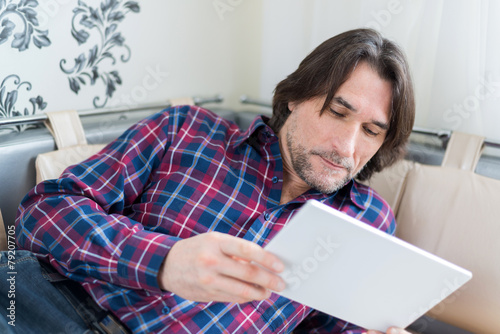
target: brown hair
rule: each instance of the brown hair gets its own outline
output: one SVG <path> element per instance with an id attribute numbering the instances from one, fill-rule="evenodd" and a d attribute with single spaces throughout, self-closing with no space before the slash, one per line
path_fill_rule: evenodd
<path id="1" fill-rule="evenodd" d="M 338 88 L 347 80 L 357 64 L 361 61 L 368 63 L 379 75 L 383 79 L 392 83 L 392 108 L 390 112 L 390 123 L 384 142 L 379 150 L 366 165 L 356 177 L 360 180 L 369 179 L 373 173 L 380 171 L 403 157 L 406 151 L 406 143 L 413 127 L 415 115 L 415 106 L 413 86 L 406 58 L 401 49 L 395 43 L 383 38 L 377 31 L 370 29 L 357 29 L 342 33 L 325 41 L 309 54 L 300 64 L 296 71 L 291 74 L 276 86 L 273 102 L 273 115 L 269 124 L 277 134 L 290 114 L 288 107 L 289 102 L 301 103 L 312 98 L 322 96 L 327 96 L 321 112 L 327 110 Z"/>

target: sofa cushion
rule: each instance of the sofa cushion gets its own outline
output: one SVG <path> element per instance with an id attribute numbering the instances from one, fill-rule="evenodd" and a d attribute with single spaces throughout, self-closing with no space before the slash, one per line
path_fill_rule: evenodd
<path id="1" fill-rule="evenodd" d="M 406 241 L 471 271 L 474 277 L 468 283 L 429 312 L 429 315 L 443 321 L 476 333 L 495 333 L 500 326 L 500 261 L 500 245 L 498 241 L 500 234 L 500 223 L 496 209 L 500 200 L 500 181 L 473 173 L 481 152 L 483 138 L 454 132 L 451 139 L 441 166 L 427 166 L 416 163 L 407 175 L 396 218 L 398 225 L 396 235 Z M 445 282 L 453 287 L 455 282 Z"/>

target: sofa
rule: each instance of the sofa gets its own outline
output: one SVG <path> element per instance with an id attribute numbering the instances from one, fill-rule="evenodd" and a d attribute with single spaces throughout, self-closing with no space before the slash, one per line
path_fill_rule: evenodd
<path id="1" fill-rule="evenodd" d="M 453 295 L 454 300 L 443 306 L 445 311 L 431 312 L 416 321 L 409 328 L 413 333 L 442 334 L 491 333 L 499 332 L 493 326 L 499 323 L 494 320 L 496 311 L 500 316 L 500 301 L 497 272 L 490 273 L 488 267 L 495 264 L 500 268 L 499 253 L 487 255 L 488 259 L 482 268 L 481 262 L 484 258 L 484 254 L 475 252 L 470 248 L 477 244 L 461 247 L 452 243 L 463 233 L 453 228 L 457 216 L 473 207 L 483 207 L 485 200 L 489 206 L 489 200 L 482 196 L 481 206 L 470 202 L 470 207 L 456 207 L 455 196 L 447 190 L 445 199 L 439 193 L 447 188 L 447 184 L 460 183 L 471 177 L 475 178 L 478 174 L 483 182 L 477 182 L 473 185 L 492 184 L 494 188 L 500 177 L 500 161 L 498 149 L 492 146 L 482 154 L 477 154 L 469 164 L 469 170 L 461 169 L 463 161 L 456 162 L 446 149 L 449 141 L 457 141 L 451 132 L 439 132 L 435 134 L 417 129 L 411 136 L 406 159 L 394 166 L 374 176 L 368 183 L 376 189 L 393 207 L 398 222 L 397 237 L 407 241 L 441 256 L 451 256 L 450 262 L 467 257 L 468 261 L 476 260 L 481 272 L 481 282 L 474 282 L 480 289 L 475 288 L 468 294 L 459 290 L 459 296 Z M 22 198 L 36 183 L 35 160 L 39 154 L 56 150 L 54 138 L 46 127 L 38 121 L 34 128 L 25 131 L 0 134 L 0 209 L 7 229 L 14 224 L 17 208 Z M 105 144 L 116 138 L 131 125 L 144 118 L 161 110 L 161 107 L 146 107 L 135 110 L 121 111 L 109 113 L 90 113 L 81 119 L 87 142 L 91 144 Z M 243 129 L 248 127 L 257 114 L 246 104 L 238 111 L 221 108 L 215 103 L 207 103 L 204 107 L 212 110 L 223 117 L 236 123 Z M 496 214 L 484 214 L 481 219 L 488 221 L 487 230 L 475 236 L 485 242 L 489 242 L 500 237 L 500 222 Z M 454 181 L 446 181 L 434 190 L 433 184 L 449 176 L 448 166 L 442 166 L 443 161 L 452 161 L 459 165 L 456 169 L 467 172 L 457 174 Z M 412 217 L 422 217 L 427 223 L 423 232 L 419 230 L 420 223 Z M 438 219 L 423 213 L 432 211 L 434 206 L 440 213 Z M 449 211 L 459 212 L 449 222 L 445 223 Z M 431 177 L 429 186 L 422 186 L 422 177 Z M 475 294 L 489 293 L 482 290 L 488 290 L 493 296 L 476 296 Z M 429 192 L 420 194 L 413 188 L 421 188 Z M 443 226 L 451 231 L 452 237 L 443 232 Z M 270 114 L 270 108 L 263 108 L 260 113 Z M 481 189 L 467 188 L 462 192 L 473 190 L 481 193 Z M 461 192 L 460 187 L 455 187 L 451 191 Z M 478 145 L 482 147 L 482 140 L 477 138 Z M 428 173 L 427 168 L 435 169 Z M 456 145 L 462 145 L 459 139 Z M 491 301 L 497 297 L 498 302 Z M 415 203 L 419 204 L 415 210 Z"/>

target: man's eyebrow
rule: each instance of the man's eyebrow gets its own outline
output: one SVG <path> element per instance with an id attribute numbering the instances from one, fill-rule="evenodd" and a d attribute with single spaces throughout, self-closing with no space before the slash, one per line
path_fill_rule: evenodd
<path id="1" fill-rule="evenodd" d="M 337 96 L 332 99 L 332 100 L 337 103 L 343 106 L 353 112 L 357 112 L 357 109 L 353 107 L 350 103 L 340 96 Z M 378 121 L 377 120 L 373 120 L 372 123 L 377 126 L 383 130 L 387 130 L 389 129 L 389 125 L 387 123 Z"/>
<path id="2" fill-rule="evenodd" d="M 353 107 L 350 103 L 340 96 L 337 96 L 333 98 L 333 101 L 340 104 L 346 108 L 354 112 L 358 111 L 357 110 L 357 109 Z"/>
<path id="3" fill-rule="evenodd" d="M 373 119 L 372 123 L 377 126 L 383 130 L 387 130 L 389 129 L 389 125 L 387 123 L 381 122 L 374 120 Z"/>

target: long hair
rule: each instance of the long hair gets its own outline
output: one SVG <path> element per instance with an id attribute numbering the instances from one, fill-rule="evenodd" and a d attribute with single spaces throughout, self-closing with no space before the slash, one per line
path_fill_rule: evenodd
<path id="1" fill-rule="evenodd" d="M 337 90 L 349 77 L 358 63 L 363 61 L 369 64 L 378 74 L 383 79 L 392 83 L 392 108 L 389 114 L 390 122 L 384 143 L 357 176 L 360 181 L 369 179 L 373 174 L 392 164 L 404 156 L 406 149 L 406 144 L 414 123 L 415 113 L 415 106 L 413 85 L 407 61 L 403 51 L 395 43 L 384 38 L 377 32 L 371 29 L 356 29 L 339 34 L 325 41 L 309 54 L 300 64 L 296 71 L 291 74 L 277 85 L 273 99 L 273 114 L 269 124 L 276 134 L 281 129 L 291 112 L 288 108 L 288 102 L 300 103 L 315 97 L 326 96 L 321 113 L 328 109 Z"/>

